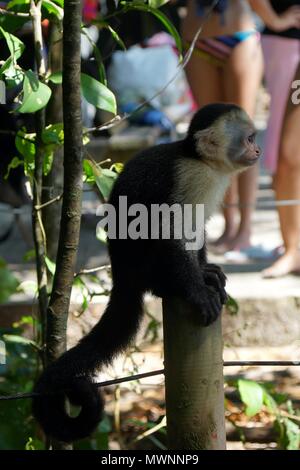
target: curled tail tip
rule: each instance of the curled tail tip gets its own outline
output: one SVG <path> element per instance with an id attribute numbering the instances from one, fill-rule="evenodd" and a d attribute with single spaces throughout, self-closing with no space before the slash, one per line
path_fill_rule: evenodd
<path id="1" fill-rule="evenodd" d="M 39 395 L 34 398 L 33 403 L 33 415 L 41 426 L 46 435 L 60 441 L 68 443 L 87 437 L 95 430 L 102 418 L 104 405 L 102 398 L 96 386 L 90 380 L 85 377 L 80 377 L 73 379 L 62 387 L 56 386 L 54 393 L 51 393 L 51 384 L 48 388 L 46 379 L 44 373 L 34 389 Z M 73 404 L 81 407 L 80 413 L 75 417 L 71 417 L 66 410 L 66 397 Z"/>

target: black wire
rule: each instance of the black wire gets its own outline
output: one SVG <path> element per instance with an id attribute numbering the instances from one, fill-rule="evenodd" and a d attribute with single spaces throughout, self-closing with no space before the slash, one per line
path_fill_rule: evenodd
<path id="1" fill-rule="evenodd" d="M 280 366 L 291 367 L 300 366 L 300 360 L 298 361 L 225 361 L 223 364 L 224 367 L 245 366 Z M 165 371 L 163 368 L 158 370 L 152 371 L 119 378 L 93 384 L 98 388 L 106 386 L 114 385 L 122 383 L 160 375 L 164 375 Z M 38 393 L 32 392 L 30 393 L 22 393 L 11 395 L 4 396 L 0 396 L 0 401 L 6 401 L 24 399 L 33 398 L 41 395 Z"/>

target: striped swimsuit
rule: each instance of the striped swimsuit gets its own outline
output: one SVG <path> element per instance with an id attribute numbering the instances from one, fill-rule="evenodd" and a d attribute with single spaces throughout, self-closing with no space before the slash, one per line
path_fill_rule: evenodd
<path id="1" fill-rule="evenodd" d="M 256 35 L 259 40 L 260 34 L 255 30 L 249 30 L 234 33 L 230 35 L 222 35 L 211 38 L 200 38 L 197 42 L 193 54 L 195 54 L 199 57 L 204 59 L 217 66 L 224 66 L 232 51 L 237 45 L 251 37 Z M 186 45 L 190 47 L 190 42 L 187 42 Z"/>

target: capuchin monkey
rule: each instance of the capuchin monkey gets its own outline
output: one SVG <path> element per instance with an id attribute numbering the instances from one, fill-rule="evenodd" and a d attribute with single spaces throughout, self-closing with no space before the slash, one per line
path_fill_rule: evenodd
<path id="1" fill-rule="evenodd" d="M 41 395 L 34 398 L 33 412 L 46 434 L 61 441 L 68 442 L 86 437 L 95 429 L 102 417 L 103 403 L 99 390 L 93 383 L 93 377 L 100 368 L 110 364 L 116 355 L 125 350 L 136 335 L 143 313 L 143 295 L 148 291 L 159 297 L 177 296 L 194 306 L 195 318 L 190 319 L 205 327 L 216 320 L 227 298 L 225 290 L 225 276 L 218 266 L 207 263 L 205 245 L 196 251 L 186 249 L 182 239 L 108 239 L 113 285 L 109 302 L 101 320 L 76 346 L 69 350 L 47 368 L 40 378 L 34 390 Z M 115 183 L 109 201 L 116 209 L 118 217 L 119 196 L 127 196 L 128 207 L 133 204 L 143 204 L 150 210 L 152 204 L 181 204 L 204 204 L 205 220 L 209 218 L 221 202 L 232 175 L 255 165 L 260 155 L 260 150 L 255 141 L 254 125 L 244 111 L 236 105 L 219 103 L 205 106 L 194 115 L 185 140 L 155 146 L 141 152 L 127 164 Z M 66 396 L 72 404 L 82 406 L 78 417 L 71 417 L 66 413 L 65 402 Z"/>

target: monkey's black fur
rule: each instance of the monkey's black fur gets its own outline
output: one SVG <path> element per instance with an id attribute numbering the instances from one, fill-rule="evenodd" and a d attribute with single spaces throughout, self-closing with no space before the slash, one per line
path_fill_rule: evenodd
<path id="1" fill-rule="evenodd" d="M 147 290 L 158 296 L 178 296 L 184 298 L 197 308 L 199 325 L 208 325 L 217 318 L 226 299 L 225 287 L 225 277 L 218 266 L 207 264 L 205 247 L 198 252 L 198 256 L 192 256 L 178 240 L 145 240 L 117 239 L 108 241 L 112 268 L 113 286 L 109 303 L 104 314 L 99 322 L 86 337 L 81 340 L 78 345 L 64 354 L 45 371 L 35 387 L 35 391 L 45 395 L 34 398 L 33 413 L 47 434 L 59 440 L 67 442 L 85 437 L 93 431 L 101 419 L 103 404 L 99 392 L 92 383 L 92 377 L 97 369 L 110 363 L 114 357 L 125 349 L 135 336 L 139 326 L 143 310 L 143 295 Z M 135 203 L 142 203 L 148 207 L 152 204 L 176 203 L 175 182 L 175 172 L 176 162 L 197 159 L 201 162 L 201 156 L 197 152 L 194 137 L 196 132 L 213 125 L 215 120 L 239 107 L 233 105 L 217 104 L 203 108 L 193 118 L 186 139 L 175 143 L 159 145 L 143 151 L 125 165 L 124 170 L 116 181 L 109 202 L 118 209 L 119 196 L 127 196 L 128 207 Z M 82 408 L 78 417 L 72 418 L 66 414 L 64 399 L 65 394 L 73 404 L 80 404 Z"/>

